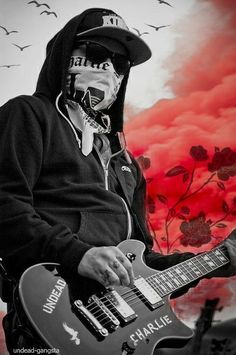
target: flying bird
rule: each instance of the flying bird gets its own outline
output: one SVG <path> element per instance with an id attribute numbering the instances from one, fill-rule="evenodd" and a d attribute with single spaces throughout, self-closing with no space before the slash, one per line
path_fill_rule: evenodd
<path id="1" fill-rule="evenodd" d="M 4 68 L 3 67 L 9 68 L 15 66 L 20 66 L 20 64 L 11 64 L 7 65 L 1 65 L 0 67 Z"/>
<path id="2" fill-rule="evenodd" d="M 140 37 L 145 34 L 150 34 L 147 32 L 143 32 L 141 33 L 138 29 L 134 28 L 133 28 L 137 33 L 139 37 L 140 35 Z"/>
<path id="3" fill-rule="evenodd" d="M 75 344 L 78 345 L 80 344 L 80 339 L 78 337 L 78 331 L 76 331 L 72 328 L 71 328 L 64 322 L 63 321 L 63 326 L 66 332 L 71 335 L 71 338 L 69 338 L 73 341 L 75 341 Z"/>
<path id="4" fill-rule="evenodd" d="M 165 4 L 171 7 L 174 7 L 172 5 L 167 2 L 163 0 L 158 0 L 159 4 Z"/>
<path id="5" fill-rule="evenodd" d="M 146 24 L 148 26 L 153 28 L 157 31 L 162 28 L 171 26 L 169 25 L 155 26 L 154 25 Z"/>
<path id="6" fill-rule="evenodd" d="M 45 10 L 39 14 L 42 15 L 44 13 L 46 13 L 48 15 L 53 15 L 57 18 L 58 17 L 56 13 L 55 12 L 51 12 Z"/>
<path id="7" fill-rule="evenodd" d="M 19 32 L 15 30 L 9 31 L 4 27 L 2 26 L 0 26 L 0 28 L 2 28 L 5 32 L 6 35 L 10 35 L 12 33 L 17 33 Z"/>
<path id="8" fill-rule="evenodd" d="M 27 45 L 22 47 L 14 43 L 12 43 L 12 44 L 20 49 L 20 51 L 22 51 L 26 48 L 31 46 L 32 45 Z"/>
<path id="9" fill-rule="evenodd" d="M 38 2 L 34 0 L 35 1 L 29 1 L 28 4 L 34 3 L 36 6 L 36 7 L 45 6 L 49 9 L 50 9 L 50 6 L 48 4 L 44 3 L 38 3 Z"/>

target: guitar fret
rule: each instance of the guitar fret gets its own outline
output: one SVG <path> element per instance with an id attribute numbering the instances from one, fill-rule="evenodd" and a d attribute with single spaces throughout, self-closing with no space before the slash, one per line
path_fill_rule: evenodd
<path id="1" fill-rule="evenodd" d="M 166 272 L 162 271 L 164 272 L 161 272 L 160 278 L 162 279 L 163 283 L 162 282 L 163 287 L 165 287 L 169 293 L 169 291 L 172 291 L 172 288 L 169 282 L 169 286 L 166 279 L 166 278 L 164 274 Z"/>
<path id="2" fill-rule="evenodd" d="M 214 270 L 215 270 L 228 263 L 230 261 L 226 256 L 220 249 L 221 248 L 217 248 L 203 254 L 197 255 L 183 262 L 173 266 L 163 271 L 156 275 L 152 276 L 152 286 L 156 289 L 157 287 L 157 292 L 162 296 L 169 294 L 176 290 L 177 290 L 193 281 L 198 279 Z"/>
<path id="3" fill-rule="evenodd" d="M 178 280 L 179 280 L 181 286 L 180 287 L 184 286 L 186 281 L 186 276 L 183 274 L 182 273 L 179 267 L 178 266 L 174 269 L 173 270 L 173 271 L 176 275 Z"/>
<path id="4" fill-rule="evenodd" d="M 197 277 L 201 277 L 202 275 L 202 273 L 196 264 L 190 259 L 187 263 L 187 264 L 193 271 L 195 275 L 193 276 Z"/>
<path id="5" fill-rule="evenodd" d="M 181 282 L 179 280 L 177 274 L 176 276 L 174 271 L 167 271 L 167 274 L 176 285 L 177 287 L 181 286 Z"/>
<path id="6" fill-rule="evenodd" d="M 215 256 L 224 264 L 224 263 L 228 262 L 228 260 L 226 256 L 219 250 L 221 249 L 217 249 L 213 251 Z"/>
<path id="7" fill-rule="evenodd" d="M 169 282 L 172 282 L 171 289 L 172 287 L 172 291 L 173 291 L 181 287 L 182 287 L 183 283 L 182 279 L 181 281 L 180 281 L 177 276 L 178 274 L 175 276 L 175 271 L 174 269 L 170 271 L 169 269 L 168 269 L 163 272 L 164 273 L 168 276 Z"/>
<path id="8" fill-rule="evenodd" d="M 217 251 L 219 250 L 215 250 L 213 251 L 209 254 L 210 256 L 213 260 L 219 267 L 223 265 L 224 265 L 225 262 L 227 262 L 227 258 L 224 256 L 219 251 L 219 257 Z"/>
<path id="9" fill-rule="evenodd" d="M 204 275 L 207 273 L 208 273 L 208 271 L 205 266 L 203 262 L 202 264 L 202 260 L 199 258 L 200 259 L 196 259 L 196 263 L 198 267 L 198 268 L 203 276 Z"/>
<path id="10" fill-rule="evenodd" d="M 189 269 L 186 264 L 186 261 L 180 264 L 180 268 L 184 269 L 183 270 L 183 271 L 186 281 L 191 282 L 193 280 L 192 275 L 189 271 Z M 185 278 L 183 277 L 182 277 L 183 279 Z"/>

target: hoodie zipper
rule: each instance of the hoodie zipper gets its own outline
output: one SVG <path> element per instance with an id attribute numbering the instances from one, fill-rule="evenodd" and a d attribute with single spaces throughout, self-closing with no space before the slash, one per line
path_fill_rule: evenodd
<path id="1" fill-rule="evenodd" d="M 108 160 L 107 164 L 105 164 L 101 155 L 99 151 L 96 146 L 95 144 L 94 146 L 96 151 L 99 157 L 99 159 L 103 168 L 104 174 L 105 186 L 105 188 L 108 192 L 109 188 L 108 181 L 109 172 L 108 174 L 108 169 L 111 158 L 120 153 L 121 152 L 118 152 L 112 155 L 110 159 Z M 127 234 L 126 239 L 130 239 L 131 238 L 132 228 L 131 216 L 126 202 L 125 201 L 122 197 L 118 195 L 119 197 L 122 201 L 125 207 L 126 212 L 127 216 Z"/>
<path id="2" fill-rule="evenodd" d="M 119 154 L 122 150 L 112 155 L 110 159 L 108 160 L 107 164 L 105 164 L 100 153 L 95 144 L 94 143 L 94 147 L 97 153 L 102 166 L 104 171 L 105 181 L 105 189 L 109 191 L 108 180 L 108 168 L 110 161 L 111 158 Z M 81 141 L 77 134 L 77 133 L 70 121 L 63 113 L 59 108 L 59 101 L 61 94 L 62 96 L 62 91 L 58 96 L 57 96 L 55 104 L 58 111 L 61 115 L 67 122 L 71 128 L 75 136 L 75 138 L 79 146 L 80 149 L 81 147 Z M 131 238 L 132 228 L 132 222 L 130 213 L 127 204 L 124 199 L 120 196 L 118 195 L 122 201 L 125 207 L 127 215 L 127 235 L 126 239 L 130 239 Z"/>

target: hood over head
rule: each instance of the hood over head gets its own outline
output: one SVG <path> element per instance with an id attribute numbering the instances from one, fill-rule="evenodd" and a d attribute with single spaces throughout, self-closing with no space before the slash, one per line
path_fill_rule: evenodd
<path id="1" fill-rule="evenodd" d="M 151 55 L 151 51 L 145 42 L 141 38 L 130 31 L 121 17 L 116 14 L 111 10 L 100 8 L 91 8 L 72 18 L 49 42 L 46 49 L 46 57 L 38 79 L 36 90 L 34 94 L 37 96 L 42 95 L 47 97 L 54 103 L 59 94 L 62 92 L 61 104 L 64 106 L 66 101 L 66 81 L 71 54 L 76 42 L 79 38 L 84 39 L 88 39 L 93 36 L 99 36 L 106 37 L 117 40 L 126 48 L 131 60 L 132 65 L 137 65 L 149 59 Z M 123 80 L 116 100 L 107 112 L 111 119 L 112 132 L 123 131 L 123 108 L 126 88 L 129 72 Z"/>

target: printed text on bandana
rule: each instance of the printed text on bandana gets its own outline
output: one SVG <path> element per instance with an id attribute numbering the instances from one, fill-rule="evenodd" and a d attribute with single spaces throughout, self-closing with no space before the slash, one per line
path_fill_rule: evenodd
<path id="1" fill-rule="evenodd" d="M 71 56 L 69 65 L 69 69 L 71 69 L 73 67 L 81 67 L 81 66 L 85 67 L 89 67 L 98 69 L 107 70 L 110 65 L 111 64 L 107 62 L 99 63 L 93 63 L 89 61 L 89 60 L 84 57 L 76 56 Z"/>

